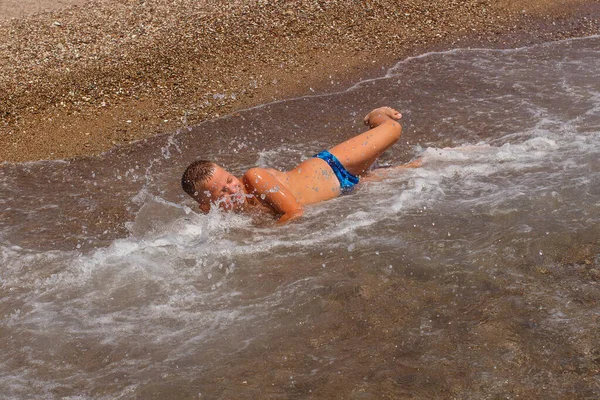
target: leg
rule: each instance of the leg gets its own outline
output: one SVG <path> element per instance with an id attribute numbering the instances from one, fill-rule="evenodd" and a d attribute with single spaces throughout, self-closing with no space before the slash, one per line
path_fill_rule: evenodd
<path id="1" fill-rule="evenodd" d="M 423 163 L 422 158 L 419 158 L 408 163 L 389 167 L 380 168 L 373 170 L 367 175 L 365 177 L 361 177 L 361 181 L 380 181 L 389 176 L 392 171 L 395 171 L 407 169 L 412 169 L 421 167 Z"/>
<path id="2" fill-rule="evenodd" d="M 401 115 L 396 111 L 388 107 L 373 110 L 365 119 L 365 123 L 375 127 L 364 133 L 354 137 L 334 147 L 329 150 L 343 165 L 348 171 L 354 175 L 363 175 L 381 154 L 395 143 L 399 138 L 401 134 L 401 126 L 396 120 L 400 119 Z M 371 115 L 371 121 L 368 119 Z"/>

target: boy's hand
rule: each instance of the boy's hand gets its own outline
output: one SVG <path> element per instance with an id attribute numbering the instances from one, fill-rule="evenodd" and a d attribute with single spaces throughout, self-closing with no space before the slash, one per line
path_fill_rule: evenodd
<path id="1" fill-rule="evenodd" d="M 390 107 L 382 107 L 375 109 L 365 116 L 364 123 L 371 128 L 373 128 L 390 119 L 396 121 L 400 120 L 402 116 L 400 112 Z"/>

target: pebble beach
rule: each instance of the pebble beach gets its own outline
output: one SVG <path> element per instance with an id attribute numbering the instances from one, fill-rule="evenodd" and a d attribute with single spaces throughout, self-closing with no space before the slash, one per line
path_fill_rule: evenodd
<path id="1" fill-rule="evenodd" d="M 333 0 L 261 1 L 155 0 L 0 0 L 0 349 L 0 399 L 600 399 L 600 79 L 600 0 Z M 403 137 L 381 157 L 381 167 L 392 167 L 420 158 L 422 167 L 381 169 L 352 193 L 306 208 L 304 217 L 282 227 L 267 213 L 199 213 L 196 202 L 181 189 L 181 173 L 195 158 L 213 160 L 236 176 L 254 165 L 284 170 L 366 129 L 360 120 L 373 107 L 390 105 L 402 111 Z"/>
<path id="2" fill-rule="evenodd" d="M 114 147 L 175 130 L 270 101 L 344 88 L 362 79 L 381 75 L 383 69 L 402 59 L 427 52 L 462 47 L 508 48 L 600 33 L 600 1 L 525 0 L 520 2 L 479 0 L 451 1 L 394 1 L 372 0 L 361 2 L 347 0 L 331 1 L 302 0 L 292 1 L 93 0 L 33 1 L 0 1 L 0 162 L 19 162 L 47 159 L 60 159 L 99 154 Z"/>

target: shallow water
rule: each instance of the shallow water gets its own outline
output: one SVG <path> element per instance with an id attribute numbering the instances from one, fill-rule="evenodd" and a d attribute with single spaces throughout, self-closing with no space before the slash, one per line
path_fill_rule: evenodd
<path id="1" fill-rule="evenodd" d="M 362 82 L 340 93 L 306 97 L 258 107 L 172 134 L 145 141 L 94 158 L 2 165 L 0 174 L 2 217 L 0 221 L 0 341 L 4 355 L 0 361 L 0 392 L 7 398 L 181 399 L 194 398 L 352 398 L 600 398 L 600 176 L 600 36 L 512 50 L 461 50 L 428 54 L 401 62 L 381 78 Z M 362 131 L 361 116 L 377 105 L 391 105 L 403 111 L 404 137 L 381 161 L 393 165 L 422 155 L 423 168 L 395 173 L 386 181 L 365 183 L 352 194 L 308 208 L 302 220 L 282 227 L 244 215 L 198 214 L 179 188 L 180 173 L 196 157 L 214 159 L 239 173 L 254 165 L 290 168 L 304 158 Z"/>

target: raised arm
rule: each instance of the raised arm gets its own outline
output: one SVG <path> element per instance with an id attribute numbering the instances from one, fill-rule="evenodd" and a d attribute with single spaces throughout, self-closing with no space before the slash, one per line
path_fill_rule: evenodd
<path id="1" fill-rule="evenodd" d="M 281 215 L 278 222 L 285 222 L 300 217 L 303 213 L 302 207 L 290 191 L 285 187 L 270 173 L 266 170 L 261 168 L 252 168 L 245 173 L 242 179 L 248 193 L 253 194 L 260 201 L 267 204 L 277 213 Z"/>

